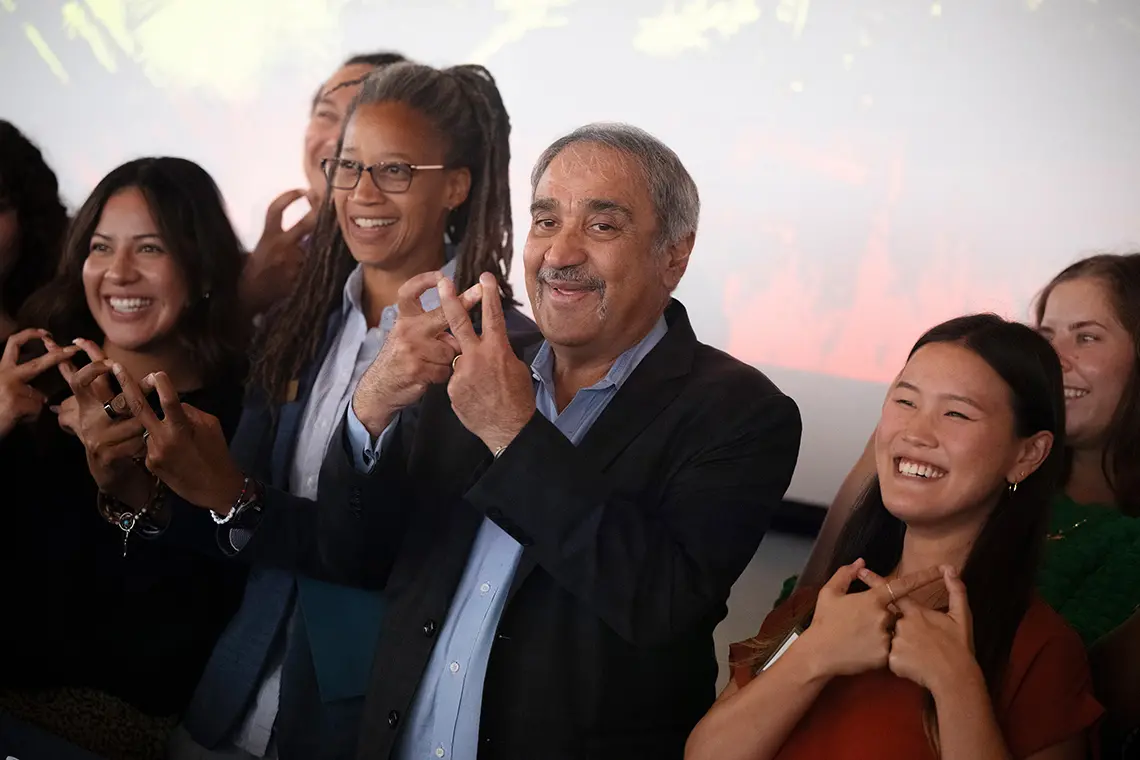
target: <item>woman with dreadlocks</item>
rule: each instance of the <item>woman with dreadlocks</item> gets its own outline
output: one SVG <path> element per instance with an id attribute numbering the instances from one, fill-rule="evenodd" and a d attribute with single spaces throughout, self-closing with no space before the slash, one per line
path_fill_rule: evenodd
<path id="1" fill-rule="evenodd" d="M 340 421 L 362 374 L 376 357 L 397 317 L 397 291 L 409 277 L 438 270 L 467 291 L 486 270 L 494 275 L 505 303 L 515 305 L 507 278 L 513 248 L 509 185 L 509 119 L 493 77 L 479 65 L 440 69 L 400 62 L 369 76 L 351 108 L 336 153 L 322 161 L 329 188 L 298 286 L 271 317 L 253 366 L 250 399 L 231 449 L 235 462 L 210 463 L 204 471 L 218 473 L 218 492 L 229 487 L 225 475 L 239 472 L 300 498 L 315 499 L 321 465 Z M 253 569 L 241 608 L 219 641 L 174 743 L 172 757 L 222 757 L 351 758 L 384 606 L 380 594 L 325 583 L 267 568 Z M 511 331 L 534 329 L 532 323 L 511 307 L 506 318 Z M 240 531 L 222 531 L 222 541 L 241 547 Z M 433 289 L 421 298 L 425 310 L 440 306 Z"/>

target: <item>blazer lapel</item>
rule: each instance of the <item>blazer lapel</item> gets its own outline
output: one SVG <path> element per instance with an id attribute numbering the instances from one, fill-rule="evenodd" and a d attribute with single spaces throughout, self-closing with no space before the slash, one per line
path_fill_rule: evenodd
<path id="1" fill-rule="evenodd" d="M 316 358 L 304 369 L 296 383 L 296 396 L 282 404 L 279 411 L 271 458 L 271 480 L 274 487 L 287 488 L 289 469 L 297 444 L 299 428 L 303 413 L 324 359 L 331 349 L 341 324 L 340 311 L 336 310 L 329 318 L 323 342 Z"/>
<path id="2" fill-rule="evenodd" d="M 611 400 L 578 447 L 589 462 L 600 472 L 604 472 L 612 462 L 679 394 L 684 384 L 683 379 L 690 371 L 697 342 L 683 305 L 674 300 L 664 314 L 670 329 L 653 350 L 645 357 Z M 537 566 L 537 554 L 524 548 L 507 599 L 508 606 L 529 573 Z"/>

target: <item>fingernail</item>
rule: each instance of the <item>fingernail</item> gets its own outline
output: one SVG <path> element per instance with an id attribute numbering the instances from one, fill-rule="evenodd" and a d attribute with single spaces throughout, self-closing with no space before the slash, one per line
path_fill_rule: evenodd
<path id="1" fill-rule="evenodd" d="M 151 383 L 155 381 L 156 373 L 149 373 L 144 379 L 145 382 Z"/>
<path id="2" fill-rule="evenodd" d="M 76 347 L 81 346 L 82 342 L 82 338 L 77 338 L 72 341 L 73 345 L 78 346 Z"/>
<path id="3" fill-rule="evenodd" d="M 117 375 L 121 374 L 123 370 L 122 366 L 118 363 L 114 363 L 111 367 L 113 372 Z"/>
<path id="4" fill-rule="evenodd" d="M 859 568 L 857 575 L 861 578 L 865 578 L 869 576 L 869 571 L 865 568 Z"/>
<path id="5" fill-rule="evenodd" d="M 957 569 L 951 566 L 946 568 L 946 572 L 948 576 L 955 579 L 958 575 Z"/>

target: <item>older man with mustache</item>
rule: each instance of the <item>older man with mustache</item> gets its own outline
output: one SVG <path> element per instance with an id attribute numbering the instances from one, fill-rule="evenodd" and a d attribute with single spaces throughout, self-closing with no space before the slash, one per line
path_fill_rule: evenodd
<path id="1" fill-rule="evenodd" d="M 398 325 L 358 386 L 343 430 L 347 450 L 330 450 L 318 506 L 263 499 L 254 482 L 228 503 L 204 504 L 253 536 L 242 553 L 346 582 L 386 588 L 390 616 L 379 641 L 358 752 L 359 758 L 657 758 L 681 758 L 688 733 L 712 703 L 718 669 L 712 639 L 734 581 L 753 556 L 796 464 L 801 428 L 797 406 L 758 371 L 696 340 L 684 307 L 671 296 L 687 267 L 700 214 L 697 187 L 674 152 L 644 131 L 626 125 L 589 125 L 554 142 L 532 172 L 532 222 L 525 248 L 526 280 L 541 337 L 509 341 L 493 276 L 484 274 L 476 326 L 465 309 L 480 293 L 459 294 L 440 273 L 423 274 L 404 285 Z M 437 285 L 443 306 L 432 313 L 418 308 L 418 294 Z M 190 475 L 163 474 L 175 491 L 194 489 Z"/>

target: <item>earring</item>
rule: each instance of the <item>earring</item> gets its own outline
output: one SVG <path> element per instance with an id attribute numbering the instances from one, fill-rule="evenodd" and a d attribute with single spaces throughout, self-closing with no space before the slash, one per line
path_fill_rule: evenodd
<path id="1" fill-rule="evenodd" d="M 1008 484 L 1008 490 L 1010 494 L 1016 493 L 1018 485 L 1017 480 Z"/>
<path id="2" fill-rule="evenodd" d="M 211 291 L 207 290 L 203 295 L 203 300 L 207 300 L 209 299 L 211 295 Z"/>

